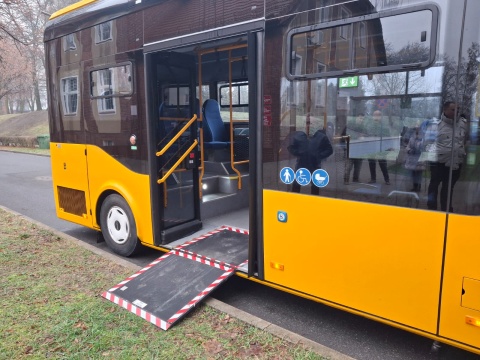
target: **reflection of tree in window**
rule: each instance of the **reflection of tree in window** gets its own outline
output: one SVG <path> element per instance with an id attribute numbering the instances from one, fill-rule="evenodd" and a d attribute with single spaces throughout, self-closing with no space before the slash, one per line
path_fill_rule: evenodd
<path id="1" fill-rule="evenodd" d="M 387 59 L 387 65 L 411 64 L 423 62 L 428 60 L 430 56 L 430 47 L 424 44 L 416 43 L 412 42 L 400 49 L 396 50 L 394 46 L 390 43 L 385 43 L 385 48 Z"/>
<path id="2" fill-rule="evenodd" d="M 62 79 L 62 100 L 64 112 L 65 115 L 72 115 L 76 114 L 77 110 L 78 96 L 78 88 L 77 81 L 78 83 L 77 77 L 71 77 L 69 78 Z"/>

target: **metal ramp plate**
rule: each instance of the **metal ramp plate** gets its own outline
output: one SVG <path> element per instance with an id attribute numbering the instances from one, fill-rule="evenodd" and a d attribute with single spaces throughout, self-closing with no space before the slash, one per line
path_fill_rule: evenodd
<path id="1" fill-rule="evenodd" d="M 229 266 L 238 267 L 248 258 L 248 231 L 236 228 L 224 226 L 200 237 L 196 238 L 177 247 L 174 249 L 179 249 L 211 258 L 216 259 Z"/>
<path id="2" fill-rule="evenodd" d="M 238 266 L 245 264 L 248 239 L 248 231 L 227 227 L 223 227 L 193 240 L 174 249 L 104 293 L 101 296 L 150 322 L 163 330 L 167 330 L 213 290 L 230 277 Z M 200 250 L 205 253 L 216 253 L 221 259 L 224 254 L 218 250 L 212 249 L 221 244 L 225 237 L 225 248 L 231 252 L 240 251 L 242 258 L 231 253 L 225 258 L 231 263 L 189 251 L 190 249 Z M 239 244 L 244 244 L 245 249 L 241 249 Z"/>

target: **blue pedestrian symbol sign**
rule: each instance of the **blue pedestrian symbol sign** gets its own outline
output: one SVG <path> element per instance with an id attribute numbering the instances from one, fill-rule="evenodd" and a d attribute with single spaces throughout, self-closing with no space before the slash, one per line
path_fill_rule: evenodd
<path id="1" fill-rule="evenodd" d="M 314 185 L 321 188 L 327 186 L 329 182 L 329 176 L 327 172 L 325 170 L 321 169 L 316 169 L 318 170 L 315 170 L 312 176 L 313 176 L 312 183 L 313 181 Z"/>
<path id="2" fill-rule="evenodd" d="M 286 184 L 290 184 L 294 182 L 295 178 L 295 173 L 293 169 L 289 167 L 284 167 L 280 172 L 280 178 L 282 182 Z"/>
<path id="3" fill-rule="evenodd" d="M 296 171 L 295 176 L 297 183 L 302 186 L 306 186 L 306 185 L 310 184 L 311 180 L 311 174 L 309 170 L 305 168 L 301 168 Z"/>

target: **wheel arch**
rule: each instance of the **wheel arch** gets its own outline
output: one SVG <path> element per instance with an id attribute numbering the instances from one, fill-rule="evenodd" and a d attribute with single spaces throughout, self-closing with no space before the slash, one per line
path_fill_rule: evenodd
<path id="1" fill-rule="evenodd" d="M 137 200 L 136 197 L 131 194 L 127 191 L 123 191 L 117 188 L 109 187 L 102 190 L 97 198 L 94 208 L 95 210 L 95 221 L 98 228 L 101 229 L 101 208 L 106 199 L 111 195 L 116 194 L 122 197 L 131 209 L 136 224 L 137 232 L 137 238 L 142 242 L 149 243 L 148 239 L 152 239 L 149 241 L 153 243 L 151 215 L 150 209 L 149 207 L 146 211 L 145 208 L 148 204 L 141 200 Z"/>

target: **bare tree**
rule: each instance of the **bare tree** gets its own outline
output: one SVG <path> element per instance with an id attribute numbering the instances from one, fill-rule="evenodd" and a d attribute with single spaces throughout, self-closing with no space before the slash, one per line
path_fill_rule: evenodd
<path id="1" fill-rule="evenodd" d="M 45 82 L 45 62 L 44 57 L 43 34 L 48 19 L 48 15 L 61 8 L 75 2 L 74 0 L 12 0 L 0 0 L 0 38 L 9 38 L 13 40 L 17 47 L 30 64 L 29 84 L 32 90 L 36 110 L 42 110 L 41 93 L 41 84 Z"/>
<path id="2" fill-rule="evenodd" d="M 0 41 L 0 52 L 2 55 L 2 60 L 0 63 L 0 101 L 4 98 L 12 98 L 25 91 L 28 91 L 28 82 L 31 71 L 30 63 L 24 58 L 18 48 L 14 44 L 13 40 L 5 38 Z M 7 111 L 11 109 L 7 101 Z"/>

